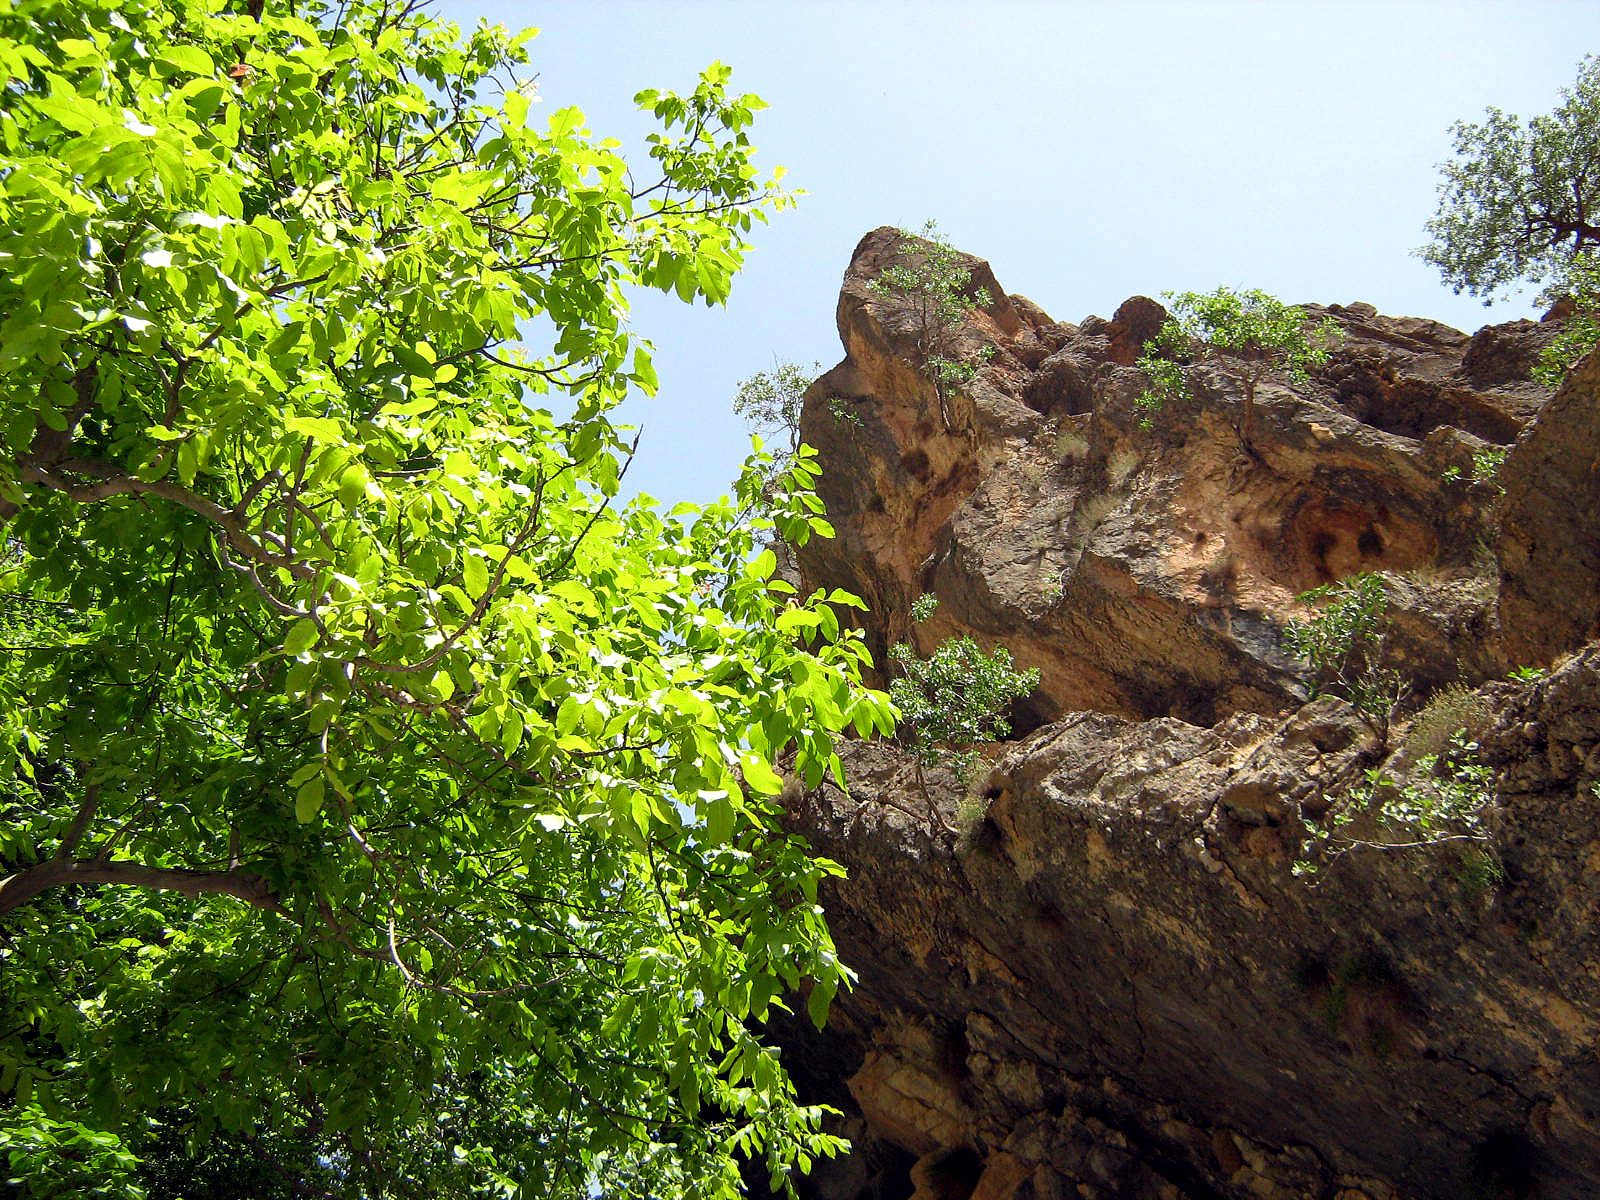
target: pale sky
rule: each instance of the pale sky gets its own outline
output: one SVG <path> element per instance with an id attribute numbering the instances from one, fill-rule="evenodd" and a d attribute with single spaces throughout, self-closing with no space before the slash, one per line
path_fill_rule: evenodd
<path id="1" fill-rule="evenodd" d="M 657 399 L 629 404 L 625 417 L 644 426 L 642 448 L 627 483 L 666 502 L 712 499 L 734 476 L 748 440 L 728 405 L 739 380 L 781 358 L 830 366 L 842 356 L 832 318 L 840 279 L 857 239 L 882 223 L 916 227 L 932 217 L 958 247 L 988 259 L 1005 289 L 1027 295 L 1061 321 L 1111 313 L 1128 295 L 1229 285 L 1261 287 L 1291 302 L 1372 302 L 1384 313 L 1428 316 L 1464 329 L 1534 314 L 1531 293 L 1493 308 L 1450 292 L 1412 252 L 1423 241 L 1454 119 L 1478 119 L 1489 104 L 1526 117 L 1552 108 L 1586 53 L 1600 51 L 1600 0 L 1482 3 L 1136 0 L 1120 3 L 715 2 L 711 0 L 442 0 L 437 11 L 467 26 L 480 18 L 543 29 L 533 48 L 545 113 L 575 103 L 597 133 L 635 144 L 646 128 L 630 100 L 644 86 L 690 90 L 700 68 L 716 58 L 734 67 L 733 85 L 769 101 L 753 132 L 763 166 L 786 165 L 789 183 L 809 194 L 755 233 L 755 248 L 726 308 L 710 310 L 644 294 L 635 302 L 634 328 L 655 342 L 662 387 Z"/>

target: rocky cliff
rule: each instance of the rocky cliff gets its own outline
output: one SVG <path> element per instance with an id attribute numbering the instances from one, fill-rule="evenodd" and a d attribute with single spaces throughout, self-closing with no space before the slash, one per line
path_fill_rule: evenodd
<path id="1" fill-rule="evenodd" d="M 1319 309 L 1343 334 L 1309 383 L 1270 379 L 1256 389 L 1250 453 L 1241 444 L 1242 366 L 1222 359 L 1198 372 L 1194 400 L 1141 429 L 1132 403 L 1145 384 L 1132 362 L 1165 315 L 1153 300 L 1133 298 L 1110 319 L 1058 324 L 968 259 L 978 308 L 958 335 L 961 346 L 995 348 L 975 380 L 941 406 L 917 364 L 917 313 L 869 285 L 909 245 L 879 229 L 857 247 L 838 305 L 845 359 L 808 392 L 801 433 L 822 452 L 824 496 L 840 537 L 801 554 L 806 581 L 863 595 L 874 649 L 968 633 L 1041 670 L 1041 684 L 1015 715 L 1020 740 L 995 748 L 973 780 L 932 772 L 925 794 L 905 756 L 882 742 L 847 747 L 849 788 L 787 793 L 791 821 L 850 872 L 827 899 L 843 956 L 861 975 L 822 1033 L 783 1029 L 790 1066 L 812 1097 L 838 1106 L 857 1149 L 803 1185 L 818 1200 L 1020 1200 L 1064 1197 L 1217 1198 L 1581 1197 L 1600 1194 L 1600 893 L 1600 646 L 1600 360 L 1590 359 L 1553 399 L 1526 374 L 1550 327 L 1525 321 L 1468 334 L 1357 304 Z M 1486 841 L 1349 851 L 1306 874 L 1295 866 L 1377 770 L 1402 777 L 1457 716 L 1487 773 Z M 1381 572 L 1389 601 L 1383 657 L 1410 685 L 1398 723 L 1386 730 L 1333 695 L 1314 699 L 1282 636 L 1306 589 L 1360 572 Z M 911 630 L 909 603 L 925 591 L 942 600 L 935 620 Z"/>

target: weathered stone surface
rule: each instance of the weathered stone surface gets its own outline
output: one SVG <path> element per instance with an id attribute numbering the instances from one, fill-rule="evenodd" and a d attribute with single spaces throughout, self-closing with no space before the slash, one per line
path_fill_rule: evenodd
<path id="1" fill-rule="evenodd" d="M 1506 871 L 1502 885 L 1477 883 L 1450 844 L 1412 852 L 1353 852 L 1309 882 L 1291 870 L 1306 820 L 1341 802 L 1348 782 L 1382 757 L 1369 732 L 1339 701 L 1322 700 L 1278 721 L 1244 714 L 1209 730 L 1170 719 L 1136 722 L 1105 714 L 1075 713 L 1008 749 L 988 776 L 983 816 L 954 844 L 906 815 L 923 804 L 910 769 L 890 746 L 855 744 L 848 753 L 853 793 L 792 794 L 793 820 L 851 872 L 827 900 L 842 952 L 862 976 L 829 1025 L 827 1062 L 844 1075 L 868 1134 L 915 1156 L 917 1196 L 1320 1197 L 1590 1196 L 1600 1192 L 1600 893 L 1600 804 L 1588 786 L 1600 773 L 1600 651 L 1587 651 L 1537 686 L 1490 685 L 1497 717 L 1482 750 L 1502 776 L 1494 839 Z M 908 1169 L 903 1159 L 851 1196 L 900 1195 L 889 1176 Z M 804 1078 L 817 1036 L 790 1047 Z M 934 795 L 954 819 L 953 788 Z M 1512 1190 L 1473 1191 L 1493 1178 Z"/>
<path id="2" fill-rule="evenodd" d="M 969 258 L 973 279 L 994 299 L 961 333 L 968 351 L 992 344 L 995 356 L 942 419 L 932 388 L 916 369 L 917 317 L 909 305 L 869 289 L 905 241 L 887 228 L 864 238 L 846 275 L 837 316 L 847 358 L 812 386 L 801 432 L 824 456 L 823 494 L 841 537 L 805 547 L 799 562 L 806 579 L 854 589 L 870 604 L 869 640 L 877 654 L 911 636 L 926 649 L 958 629 L 1006 642 L 1022 665 L 1040 667 L 1044 679 L 1023 725 L 1066 710 L 1093 708 L 1134 716 L 1174 715 L 1206 723 L 1235 711 L 1271 712 L 1305 697 L 1299 675 L 1282 650 L 1281 628 L 1300 591 L 1365 569 L 1407 574 L 1418 619 L 1397 623 L 1395 651 L 1428 686 L 1455 677 L 1482 678 L 1499 664 L 1483 635 L 1492 618 L 1492 484 L 1472 482 L 1474 452 L 1510 443 L 1539 409 L 1545 394 L 1510 367 L 1525 363 L 1551 330 L 1526 321 L 1471 338 L 1430 321 L 1380 317 L 1366 304 L 1312 310 L 1337 324 L 1345 335 L 1315 381 L 1294 391 L 1271 379 L 1258 389 L 1254 456 L 1240 442 L 1241 379 L 1224 364 L 1200 371 L 1195 402 L 1141 430 L 1132 406 L 1145 381 L 1130 364 L 1164 315 L 1156 302 L 1135 297 L 1110 320 L 1058 325 L 1021 298 L 1005 297 L 986 264 Z M 909 603 L 925 590 L 938 593 L 941 613 L 926 628 L 908 629 Z M 1461 654 L 1433 633 L 1438 610 L 1463 631 Z"/>
<path id="3" fill-rule="evenodd" d="M 1499 470 L 1506 493 L 1497 548 L 1500 565 L 1499 617 L 1506 657 L 1515 663 L 1542 663 L 1600 634 L 1600 356 L 1598 352 L 1579 364 Z"/>
<path id="4" fill-rule="evenodd" d="M 985 263 L 967 262 L 992 299 L 962 335 L 996 354 L 944 418 L 915 366 L 913 318 L 868 286 L 899 250 L 896 231 L 877 230 L 857 248 L 838 307 L 846 358 L 808 393 L 802 432 L 823 453 L 825 497 L 840 538 L 804 548 L 798 565 L 808 585 L 844 586 L 866 597 L 874 650 L 914 636 L 924 649 L 957 632 L 1005 644 L 1044 681 L 1018 716 L 1024 739 L 996 750 L 976 788 L 935 769 L 926 789 L 893 745 L 852 743 L 845 754 L 850 790 L 787 791 L 790 822 L 850 871 L 826 898 L 843 957 L 861 973 L 822 1035 L 798 1025 L 778 1031 L 805 1094 L 841 1108 L 857 1150 L 804 1183 L 814 1200 L 1246 1200 L 1441 1200 L 1482 1196 L 1574 1200 L 1600 1193 L 1600 644 L 1600 355 L 1586 363 L 1552 402 L 1525 374 L 1554 325 L 1520 322 L 1467 334 L 1356 304 L 1320 309 L 1345 335 L 1309 386 L 1269 380 L 1257 390 L 1253 456 L 1239 446 L 1240 380 L 1224 365 L 1201 372 L 1193 403 L 1140 430 L 1132 405 L 1144 382 L 1131 363 L 1164 314 L 1144 297 L 1076 326 L 1056 323 L 1025 298 L 1004 296 Z M 1494 769 L 1493 876 L 1458 843 L 1344 854 L 1313 880 L 1295 872 L 1310 831 L 1347 809 L 1368 770 L 1402 771 L 1417 758 L 1405 719 L 1434 688 L 1468 681 L 1482 762 Z M 1281 637 L 1304 589 L 1366 569 L 1384 572 L 1389 603 L 1385 661 L 1412 682 L 1399 725 L 1387 732 L 1333 696 L 1310 701 Z M 927 627 L 908 630 L 908 606 L 924 590 L 942 601 Z M 1474 479 L 1474 458 L 1515 443 L 1496 479 Z M 1553 667 L 1535 683 L 1494 682 L 1513 663 Z"/>

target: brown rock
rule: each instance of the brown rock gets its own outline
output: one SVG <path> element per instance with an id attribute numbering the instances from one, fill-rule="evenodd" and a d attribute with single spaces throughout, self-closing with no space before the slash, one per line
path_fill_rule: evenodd
<path id="1" fill-rule="evenodd" d="M 1484 693 L 1498 711 L 1482 751 L 1502 779 L 1495 837 L 1507 880 L 1486 896 L 1464 880 L 1453 849 L 1349 855 L 1314 883 L 1293 875 L 1286 858 L 1256 854 L 1249 838 L 1271 831 L 1294 853 L 1310 803 L 1258 804 L 1245 826 L 1222 800 L 1247 781 L 1311 779 L 1317 761 L 1334 804 L 1350 767 L 1371 749 L 1369 734 L 1329 700 L 1276 723 L 1216 730 L 1077 713 L 1009 749 L 988 779 L 985 834 L 956 849 L 884 802 L 915 786 L 890 747 L 850 747 L 851 796 L 830 787 L 801 799 L 795 822 L 850 873 L 826 900 L 843 956 L 862 976 L 822 1038 L 806 1033 L 789 1057 L 852 1062 L 851 1089 L 870 1096 L 864 1146 L 883 1161 L 885 1140 L 924 1163 L 919 1179 L 961 1180 L 968 1198 L 990 1177 L 1033 1195 L 1456 1199 L 1487 1177 L 1512 1181 L 1510 1194 L 1565 1200 L 1600 1194 L 1600 1072 L 1592 1051 L 1600 1026 L 1600 898 L 1591 869 L 1600 804 L 1586 785 L 1600 761 L 1600 649 L 1587 651 L 1536 688 L 1499 686 Z"/>
<path id="2" fill-rule="evenodd" d="M 874 652 L 910 637 L 925 649 L 956 633 L 1005 644 L 1044 681 L 1017 716 L 1026 738 L 997 752 L 974 814 L 964 781 L 934 770 L 928 793 L 892 744 L 850 743 L 845 754 L 850 790 L 786 791 L 789 822 L 850 872 L 824 896 L 842 955 L 861 975 L 820 1034 L 797 1023 L 776 1030 L 805 1097 L 839 1106 L 856 1151 L 802 1186 L 814 1200 L 1121 1198 L 1136 1200 L 1443 1200 L 1472 1195 L 1570 1200 L 1600 1194 L 1600 797 L 1600 578 L 1600 355 L 1583 364 L 1553 401 L 1525 373 L 1551 329 L 1523 321 L 1468 334 L 1357 304 L 1320 309 L 1345 336 L 1309 386 L 1268 379 L 1256 392 L 1256 458 L 1240 452 L 1241 378 L 1224 362 L 1200 374 L 1194 402 L 1141 431 L 1131 403 L 1145 384 L 1131 363 L 1164 314 L 1148 299 L 1072 327 L 1001 291 L 985 263 L 967 262 L 992 299 L 961 336 L 996 352 L 944 422 L 915 362 L 913 316 L 868 287 L 898 250 L 898 233 L 879 229 L 857 248 L 838 307 L 846 358 L 808 393 L 802 435 L 823 453 L 823 493 L 840 537 L 799 554 L 805 583 L 861 593 Z M 1389 741 L 1336 696 L 1305 703 L 1303 676 L 1281 647 L 1303 589 L 1366 569 L 1387 573 L 1386 662 L 1414 683 L 1413 708 L 1435 687 L 1573 653 L 1538 683 L 1483 682 L 1474 696 L 1481 761 L 1494 771 L 1493 854 L 1505 877 L 1485 880 L 1458 844 L 1346 854 L 1313 882 L 1294 873 L 1308 834 L 1347 806 L 1367 770 L 1405 770 L 1405 714 Z M 1495 483 L 1471 481 L 1474 457 L 1516 442 Z M 942 599 L 929 627 L 908 630 L 909 603 L 924 590 Z M 921 815 L 930 807 L 968 826 L 954 839 Z"/>
<path id="3" fill-rule="evenodd" d="M 1501 512 L 1501 527 L 1496 547 L 1500 565 L 1499 618 L 1505 658 L 1512 664 L 1543 664 L 1595 637 L 1600 616 L 1600 356 L 1597 352 L 1579 364 L 1501 466 L 1498 478 L 1506 493 Z"/>
<path id="4" fill-rule="evenodd" d="M 1476 341 L 1430 321 L 1381 317 L 1366 304 L 1320 310 L 1346 334 L 1317 382 L 1293 390 L 1271 379 L 1258 388 L 1254 458 L 1240 449 L 1241 380 L 1224 362 L 1200 374 L 1195 405 L 1164 414 L 1152 432 L 1138 428 L 1132 402 L 1146 384 L 1129 364 L 1166 315 L 1155 301 L 1134 297 L 1110 320 L 1058 326 L 1022 298 L 1001 298 L 974 315 L 958 341 L 971 353 L 988 344 L 995 354 L 943 421 L 929 383 L 915 369 L 916 316 L 907 305 L 872 292 L 870 283 L 899 252 L 903 235 L 884 228 L 863 239 L 846 275 L 837 316 L 847 356 L 808 393 L 801 434 L 823 454 L 822 494 L 840 537 L 807 545 L 798 556 L 807 584 L 847 588 L 868 601 L 867 639 L 880 663 L 892 643 L 912 637 L 924 651 L 957 630 L 1007 644 L 1021 665 L 1042 671 L 1040 691 L 1016 713 L 1024 730 L 1061 711 L 1092 708 L 1132 716 L 1174 715 L 1206 724 L 1234 711 L 1274 712 L 1305 698 L 1298 667 L 1284 654 L 1281 631 L 1300 591 L 1360 571 L 1408 573 L 1414 619 L 1394 642 L 1409 671 L 1430 685 L 1455 677 L 1460 658 L 1474 680 L 1499 666 L 1423 628 L 1436 610 L 1476 638 L 1492 603 L 1491 512 L 1496 493 L 1468 485 L 1475 451 L 1510 442 L 1542 402 L 1544 392 L 1509 370 L 1545 332 L 1523 321 Z M 940 613 L 926 629 L 909 629 L 909 604 L 926 590 L 940 596 Z M 995 298 L 1003 295 L 986 263 L 967 258 L 974 281 Z M 1477 377 L 1466 361 L 1478 345 Z"/>

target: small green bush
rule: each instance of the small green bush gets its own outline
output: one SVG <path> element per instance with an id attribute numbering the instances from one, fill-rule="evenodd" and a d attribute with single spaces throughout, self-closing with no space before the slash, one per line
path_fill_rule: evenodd
<path id="1" fill-rule="evenodd" d="M 862 429 L 863 423 L 861 416 L 842 396 L 830 396 L 827 402 L 827 410 L 836 423 Z"/>
<path id="2" fill-rule="evenodd" d="M 1472 461 L 1472 478 L 1475 483 L 1496 483 L 1499 470 L 1508 453 L 1508 447 L 1485 447 L 1474 453 Z"/>
<path id="3" fill-rule="evenodd" d="M 1381 737 L 1386 739 L 1390 715 L 1407 690 L 1397 672 L 1380 667 L 1380 655 L 1387 603 L 1383 582 L 1377 574 L 1363 573 L 1307 591 L 1300 596 L 1300 601 L 1319 606 L 1318 616 L 1305 621 L 1291 621 L 1284 632 L 1288 653 L 1306 663 L 1311 672 L 1310 692 L 1314 696 L 1324 691 L 1347 698 Z"/>
<path id="4" fill-rule="evenodd" d="M 1296 875 L 1314 875 L 1347 852 L 1360 848 L 1397 852 L 1451 843 L 1469 843 L 1483 850 L 1493 842 L 1484 821 L 1494 798 L 1494 774 L 1478 757 L 1478 744 L 1459 731 L 1452 735 L 1444 752 L 1419 757 L 1408 779 L 1399 782 L 1378 769 L 1367 771 L 1365 783 L 1351 791 L 1346 803 L 1331 811 L 1320 824 L 1306 823 L 1315 857 L 1303 857 L 1293 865 Z"/>
<path id="5" fill-rule="evenodd" d="M 905 642 L 892 647 L 890 656 L 901 675 L 890 684 L 890 695 L 901 714 L 900 731 L 922 768 L 948 763 L 964 774 L 977 758 L 976 744 L 1003 739 L 1011 730 L 1004 712 L 1013 701 L 1029 694 L 1041 678 L 1036 668 L 1018 671 L 1008 650 L 1001 646 L 987 653 L 968 635 L 944 640 L 932 654 L 924 658 Z M 937 598 L 925 594 L 912 607 L 912 618 L 919 622 L 929 619 L 937 607 Z"/>
<path id="6" fill-rule="evenodd" d="M 1553 389 L 1559 387 L 1567 372 L 1600 343 L 1600 255 L 1592 252 L 1574 258 L 1564 271 L 1561 280 L 1549 291 L 1567 296 L 1573 310 L 1561 324 L 1557 335 L 1541 352 L 1531 376 L 1538 382 Z"/>
<path id="7" fill-rule="evenodd" d="M 799 425 L 805 391 L 822 372 L 821 363 L 813 362 L 809 367 L 786 361 L 775 361 L 771 371 L 759 371 L 741 381 L 732 402 L 733 409 L 752 432 L 764 438 L 780 438 L 791 458 L 799 444 Z"/>
<path id="8" fill-rule="evenodd" d="M 1150 428 L 1156 415 L 1170 403 L 1189 399 L 1188 365 L 1225 358 L 1244 367 L 1243 409 L 1238 432 L 1246 450 L 1251 450 L 1256 387 L 1270 370 L 1282 371 L 1294 382 L 1307 382 L 1309 368 L 1323 364 L 1327 358 L 1325 343 L 1340 335 L 1336 326 L 1327 320 L 1313 327 L 1306 312 L 1257 289 L 1237 290 L 1224 286 L 1207 293 L 1166 293 L 1171 316 L 1145 345 L 1136 365 L 1146 376 L 1149 385 L 1135 400 L 1141 428 Z"/>
<path id="9" fill-rule="evenodd" d="M 952 394 L 972 381 L 981 365 L 995 354 L 993 345 L 985 346 L 973 356 L 961 353 L 959 334 L 971 315 L 980 305 L 993 302 L 986 290 L 975 300 L 970 269 L 962 265 L 960 252 L 939 232 L 935 222 L 927 221 L 919 232 L 901 231 L 906 240 L 897 251 L 897 261 L 885 269 L 867 286 L 876 294 L 909 304 L 916 320 L 916 351 L 918 369 L 934 386 L 945 431 L 953 430 L 948 403 Z"/>

